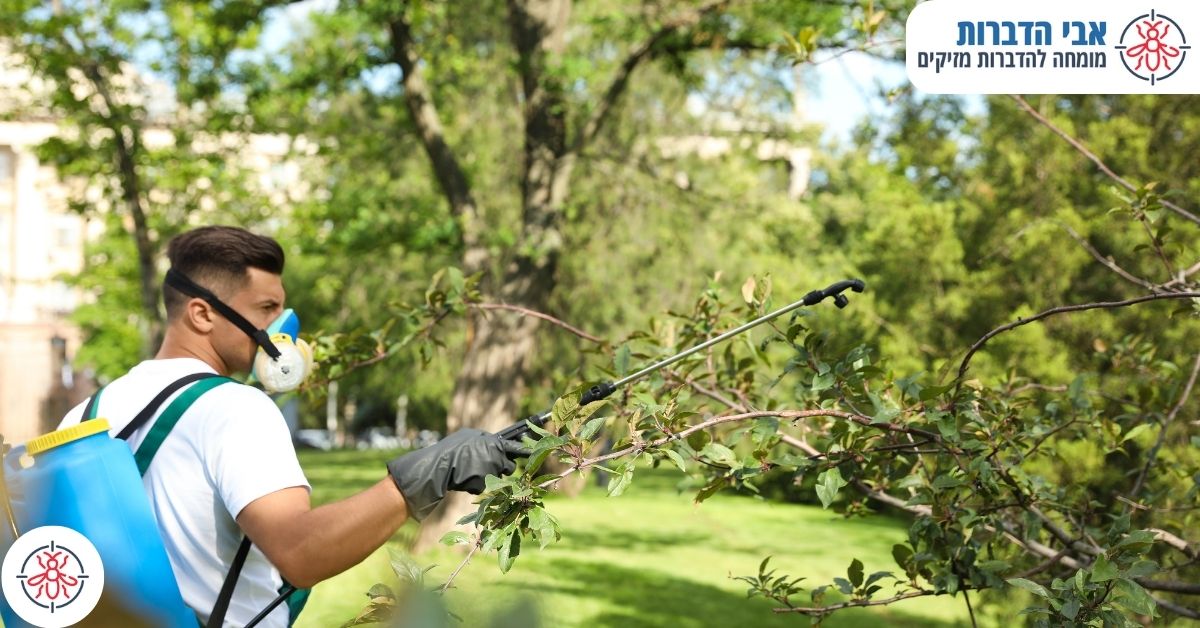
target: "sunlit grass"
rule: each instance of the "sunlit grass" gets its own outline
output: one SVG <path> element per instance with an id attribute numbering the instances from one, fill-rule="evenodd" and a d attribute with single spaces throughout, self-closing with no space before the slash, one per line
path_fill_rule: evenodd
<path id="1" fill-rule="evenodd" d="M 642 472 L 626 495 L 614 499 L 592 486 L 576 499 L 553 498 L 547 506 L 562 524 L 564 539 L 543 551 L 527 547 L 508 574 L 500 574 L 494 555 L 479 556 L 462 572 L 447 600 L 451 610 L 462 618 L 464 627 L 487 626 L 491 619 L 525 599 L 538 609 L 543 626 L 596 627 L 805 626 L 805 617 L 772 613 L 773 604 L 761 599 L 746 600 L 746 586 L 729 576 L 755 573 L 762 558 L 773 555 L 772 565 L 789 574 L 807 576 L 804 585 L 818 586 L 844 574 L 853 557 L 864 561 L 866 572 L 896 569 L 890 555 L 892 545 L 904 539 L 904 524 L 885 517 L 849 520 L 818 507 L 766 502 L 743 497 L 717 496 L 698 506 L 673 489 L 674 478 L 662 470 Z M 357 567 L 317 586 L 298 624 L 301 628 L 335 626 L 355 616 L 368 599 L 364 594 L 374 582 L 394 582 L 384 549 Z M 390 452 L 304 453 L 301 458 L 314 489 L 314 501 L 322 502 L 348 495 L 380 479 Z M 825 626 L 966 626 L 966 610 L 960 598 L 916 599 L 885 608 L 847 611 L 830 617 Z M 430 574 L 431 581 L 441 582 L 460 560 L 460 554 L 441 548 L 416 558 L 420 564 L 438 564 Z M 417 528 L 409 523 L 393 539 L 391 545 L 403 549 Z"/>

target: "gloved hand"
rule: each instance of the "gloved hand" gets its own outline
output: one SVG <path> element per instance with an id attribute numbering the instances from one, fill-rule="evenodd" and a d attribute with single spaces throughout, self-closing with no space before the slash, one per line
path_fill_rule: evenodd
<path id="1" fill-rule="evenodd" d="M 411 517 L 421 520 L 433 511 L 449 491 L 465 491 L 476 495 L 484 492 L 486 475 L 502 476 L 514 472 L 516 459 L 530 454 L 521 443 L 475 429 L 466 428 L 455 432 L 435 444 L 403 455 L 387 463 L 388 472 L 404 497 Z"/>

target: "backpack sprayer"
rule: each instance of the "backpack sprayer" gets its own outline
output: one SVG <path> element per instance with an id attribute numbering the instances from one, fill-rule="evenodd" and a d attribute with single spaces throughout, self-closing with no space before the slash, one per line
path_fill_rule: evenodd
<path id="1" fill-rule="evenodd" d="M 812 306 L 832 296 L 835 304 L 840 310 L 849 304 L 848 298 L 842 293 L 848 289 L 861 294 L 865 289 L 864 281 L 856 279 L 837 282 L 822 290 L 816 290 L 808 293 L 800 300 L 769 313 L 695 346 L 660 361 L 615 382 L 604 382 L 590 387 L 581 397 L 579 404 L 581 406 L 606 398 L 618 389 L 626 385 L 637 381 L 665 367 L 675 363 L 695 353 L 701 351 L 801 307 Z M 498 433 L 502 438 L 518 440 L 527 435 L 536 436 L 529 424 L 542 427 L 550 417 L 552 413 L 548 410 L 539 414 L 531 416 L 525 421 L 511 425 Z"/>

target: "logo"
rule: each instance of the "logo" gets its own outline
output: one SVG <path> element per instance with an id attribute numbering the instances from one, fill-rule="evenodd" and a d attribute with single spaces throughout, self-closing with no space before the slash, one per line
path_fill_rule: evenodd
<path id="1" fill-rule="evenodd" d="M 19 537 L 5 556 L 0 571 L 0 585 L 7 603 L 23 620 L 43 628 L 62 628 L 79 622 L 93 610 L 99 600 L 104 584 L 103 563 L 93 544 L 77 531 L 62 526 L 43 526 L 29 531 Z"/>
<path id="2" fill-rule="evenodd" d="M 1139 16 L 1128 23 L 1122 33 L 1119 45 L 1115 47 L 1124 66 L 1133 75 L 1153 85 L 1174 75 L 1182 65 L 1190 48 L 1183 31 L 1172 18 L 1152 10 L 1150 13 Z"/>

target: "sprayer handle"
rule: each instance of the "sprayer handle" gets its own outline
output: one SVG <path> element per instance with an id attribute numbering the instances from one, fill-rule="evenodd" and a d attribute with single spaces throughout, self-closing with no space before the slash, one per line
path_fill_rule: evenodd
<path id="1" fill-rule="evenodd" d="M 547 411 L 540 414 L 530 416 L 526 420 L 515 423 L 497 433 L 500 437 L 512 440 L 519 440 L 533 431 L 528 427 L 529 422 L 541 428 L 552 415 Z M 611 382 L 602 382 L 587 389 L 581 396 L 579 405 L 583 406 L 606 398 L 616 390 L 616 386 Z"/>

